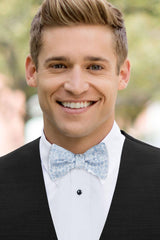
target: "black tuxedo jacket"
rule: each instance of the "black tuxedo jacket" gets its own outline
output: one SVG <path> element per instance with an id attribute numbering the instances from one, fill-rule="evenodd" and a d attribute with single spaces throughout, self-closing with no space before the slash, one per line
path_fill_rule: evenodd
<path id="1" fill-rule="evenodd" d="M 122 153 L 119 175 L 108 217 L 101 235 L 100 240 L 160 240 L 160 150 L 139 141 L 123 133 L 126 137 Z M 7 155 L 0 158 L 0 240 L 57 240 L 56 234 L 50 213 L 46 195 L 42 172 L 39 151 L 39 139 L 30 143 Z"/>

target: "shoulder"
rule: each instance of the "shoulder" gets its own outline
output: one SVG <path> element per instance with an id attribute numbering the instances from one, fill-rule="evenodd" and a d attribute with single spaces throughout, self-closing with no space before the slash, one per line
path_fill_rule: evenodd
<path id="1" fill-rule="evenodd" d="M 124 132 L 122 130 L 122 133 L 125 137 L 124 147 L 123 147 L 121 159 L 121 177 L 125 183 L 126 182 L 128 181 L 128 184 L 131 184 L 137 188 L 141 191 L 142 189 L 147 193 L 153 190 L 153 185 L 155 189 L 155 190 L 154 194 L 158 195 L 157 197 L 159 198 L 159 192 L 157 194 L 157 187 L 159 190 L 160 174 L 160 148 L 155 147 L 151 145 L 145 143 L 141 141 L 130 136 Z"/>
<path id="2" fill-rule="evenodd" d="M 139 156 L 144 158 L 145 156 L 148 160 L 149 156 L 151 158 L 158 159 L 159 163 L 160 161 L 160 148 L 155 147 L 151 145 L 137 139 L 129 135 L 126 132 L 122 131 L 121 132 L 125 137 L 124 149 L 131 152 L 133 155 L 134 156 Z"/>
<path id="3" fill-rule="evenodd" d="M 29 143 L 28 143 L 21 147 L 9 153 L 8 154 L 1 157 L 0 158 L 0 172 L 7 168 L 16 168 L 17 164 L 20 167 L 22 164 L 22 162 L 24 167 L 26 163 L 33 158 L 37 157 L 39 154 L 39 138 L 35 140 Z"/>

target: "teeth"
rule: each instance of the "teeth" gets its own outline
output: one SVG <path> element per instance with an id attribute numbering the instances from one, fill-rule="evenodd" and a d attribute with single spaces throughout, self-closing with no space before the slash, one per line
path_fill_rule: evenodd
<path id="1" fill-rule="evenodd" d="M 77 103 L 73 102 L 61 102 L 61 104 L 65 107 L 75 109 L 85 108 L 91 105 L 93 102 L 89 102 L 85 101 L 87 102 L 75 102 Z"/>

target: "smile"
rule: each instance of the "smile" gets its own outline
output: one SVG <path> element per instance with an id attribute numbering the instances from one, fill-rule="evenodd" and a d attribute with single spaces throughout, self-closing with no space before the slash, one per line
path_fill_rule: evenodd
<path id="1" fill-rule="evenodd" d="M 90 101 L 87 101 L 83 102 L 58 102 L 59 104 L 66 108 L 75 109 L 87 108 L 88 107 L 94 104 L 96 102 Z"/>

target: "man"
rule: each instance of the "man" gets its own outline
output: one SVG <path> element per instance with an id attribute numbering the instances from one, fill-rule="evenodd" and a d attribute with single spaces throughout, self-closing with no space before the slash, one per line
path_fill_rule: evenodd
<path id="1" fill-rule="evenodd" d="M 26 60 L 26 77 L 28 85 L 37 88 L 40 105 L 43 111 L 44 131 L 40 138 L 5 156 L 0 159 L 0 189 L 1 193 L 0 202 L 0 236 L 2 240 L 25 239 L 94 240 L 102 239 L 113 240 L 121 239 L 134 240 L 160 239 L 160 210 L 159 206 L 160 196 L 159 184 L 160 176 L 159 172 L 160 166 L 160 150 L 134 139 L 123 132 L 121 133 L 117 125 L 114 121 L 115 104 L 118 90 L 124 89 L 128 84 L 130 73 L 130 63 L 127 57 L 127 43 L 125 27 L 121 12 L 105 0 L 45 0 L 32 22 L 31 32 L 30 53 Z"/>

